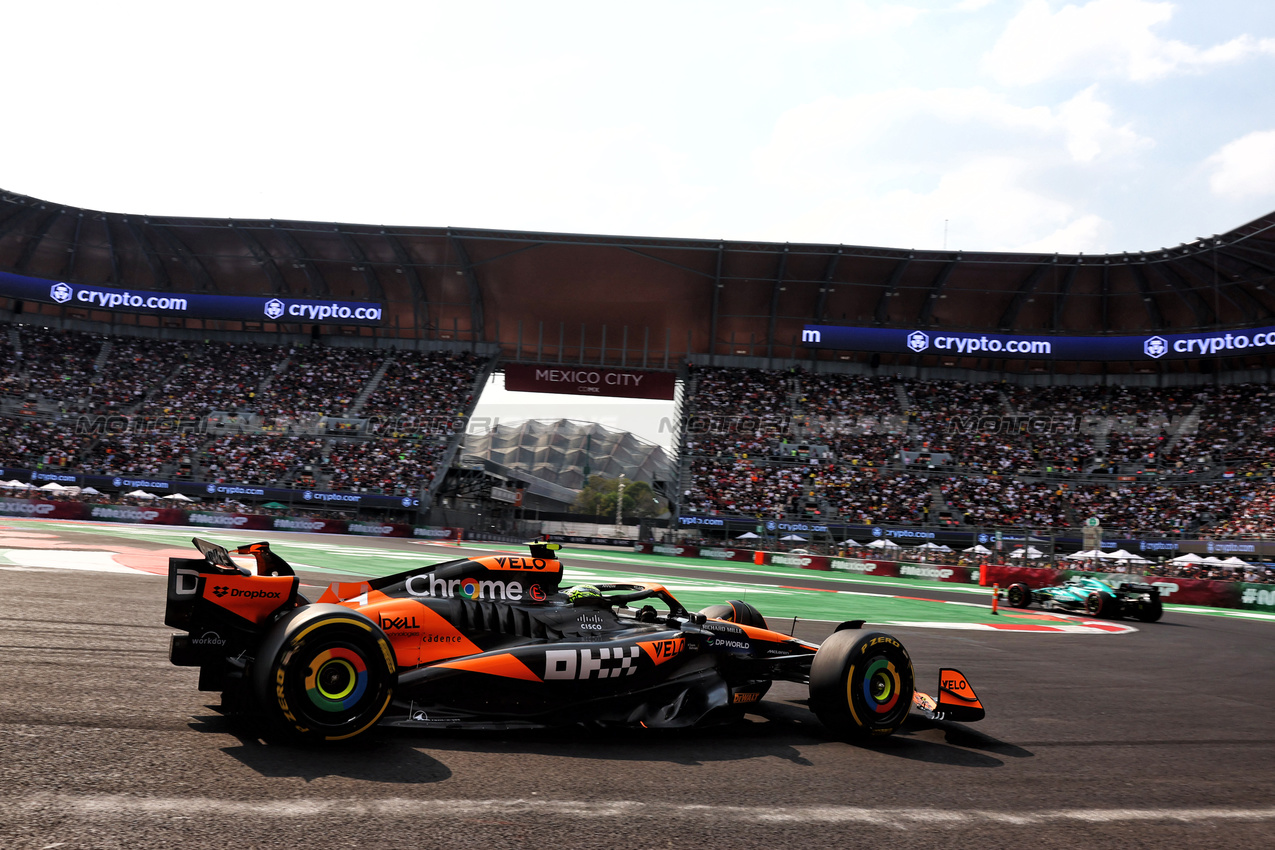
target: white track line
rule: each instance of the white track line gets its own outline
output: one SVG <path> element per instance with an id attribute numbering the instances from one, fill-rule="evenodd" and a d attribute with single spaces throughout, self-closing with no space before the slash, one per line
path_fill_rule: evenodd
<path id="1" fill-rule="evenodd" d="M 40 794 L 18 800 L 0 801 L 0 811 L 48 812 L 106 818 L 149 816 L 292 818 L 398 816 L 410 810 L 418 820 L 523 815 L 599 818 L 630 817 L 666 818 L 673 817 L 701 821 L 732 821 L 744 823 L 858 824 L 902 830 L 918 827 L 963 828 L 988 824 L 1027 826 L 1054 824 L 1215 823 L 1232 821 L 1275 822 L 1275 808 L 1087 808 L 1005 812 L 978 809 L 878 808 L 842 806 L 750 807 L 653 803 L 630 801 L 480 800 L 431 800 L 425 806 L 420 799 L 392 798 L 367 801 L 310 799 L 261 803 L 207 798 L 144 798 L 119 795 L 68 795 Z"/>

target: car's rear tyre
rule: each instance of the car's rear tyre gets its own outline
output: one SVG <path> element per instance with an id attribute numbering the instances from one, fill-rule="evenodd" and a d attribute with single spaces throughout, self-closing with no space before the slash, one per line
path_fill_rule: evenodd
<path id="1" fill-rule="evenodd" d="M 1139 621 L 1147 623 L 1158 621 L 1162 616 L 1163 611 L 1161 602 L 1158 599 L 1153 601 L 1139 603 L 1134 615 Z"/>
<path id="2" fill-rule="evenodd" d="M 755 607 L 745 602 L 734 600 L 709 606 L 699 612 L 707 617 L 759 628 L 768 628 L 766 620 Z"/>
<path id="3" fill-rule="evenodd" d="M 809 690 L 811 708 L 823 724 L 840 737 L 853 740 L 861 740 L 888 736 L 898 729 L 910 711 L 914 689 L 914 672 L 908 653 L 898 639 L 883 633 L 861 633 L 848 629 L 832 634 L 819 648 L 811 666 Z"/>
<path id="4" fill-rule="evenodd" d="M 342 606 L 314 605 L 300 610 L 276 624 L 261 646 L 253 676 L 257 700 L 274 729 L 289 738 L 313 741 L 335 741 L 351 739 L 368 731 L 376 724 L 390 703 L 397 677 L 393 651 L 383 632 L 367 618 Z"/>
<path id="5" fill-rule="evenodd" d="M 1008 587 L 1006 596 L 1009 606 L 1016 608 L 1026 608 L 1030 606 L 1032 599 L 1030 587 L 1023 583 L 1013 583 Z"/>

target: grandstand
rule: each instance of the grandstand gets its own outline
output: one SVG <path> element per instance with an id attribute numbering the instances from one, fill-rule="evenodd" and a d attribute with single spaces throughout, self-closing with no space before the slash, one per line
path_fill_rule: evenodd
<path id="1" fill-rule="evenodd" d="M 0 192 L 0 465 L 22 470 L 378 495 L 358 508 L 428 513 L 460 457 L 466 422 L 490 373 L 508 363 L 676 372 L 680 382 L 675 470 L 667 476 L 675 529 L 715 517 L 723 534 L 763 520 L 813 522 L 833 538 L 873 526 L 1064 531 L 1098 516 L 1106 527 L 1153 535 L 1261 535 L 1272 531 L 1270 386 L 1275 347 L 1262 342 L 1275 310 L 1275 214 L 1222 234 L 1156 250 L 1098 256 L 1010 254 L 297 222 L 156 217 L 84 210 Z M 1020 356 L 996 341 L 1004 337 L 1101 349 L 1136 337 L 1139 352 L 1126 355 Z M 340 321 L 348 305 L 375 305 L 376 321 Z M 536 475 L 562 488 L 579 482 L 553 477 L 543 463 Z M 907 346 L 879 343 L 886 333 L 909 334 Z M 136 307 L 142 302 L 191 305 L 182 310 Z M 332 305 L 327 318 L 294 304 Z M 821 334 L 860 341 L 819 345 Z"/>

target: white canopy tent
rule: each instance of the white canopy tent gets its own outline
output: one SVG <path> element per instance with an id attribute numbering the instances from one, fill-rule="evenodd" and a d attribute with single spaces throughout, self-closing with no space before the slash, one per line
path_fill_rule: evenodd
<path id="1" fill-rule="evenodd" d="M 46 491 L 60 491 L 66 489 L 64 486 L 55 482 L 48 482 L 48 483 L 39 487 L 38 489 Z"/>
<path id="2" fill-rule="evenodd" d="M 1019 548 L 1010 553 L 1010 558 L 1017 558 L 1038 559 L 1044 556 L 1045 553 L 1033 546 L 1028 546 L 1025 548 Z"/>
<path id="3" fill-rule="evenodd" d="M 139 489 L 125 493 L 124 496 L 142 499 L 154 499 L 159 498 L 155 494 Z"/>
<path id="4" fill-rule="evenodd" d="M 176 493 L 161 497 L 165 500 L 187 502 L 195 501 L 181 493 Z"/>
<path id="5" fill-rule="evenodd" d="M 746 532 L 738 536 L 734 539 L 758 539 L 759 535 L 753 532 Z"/>
<path id="6" fill-rule="evenodd" d="M 867 545 L 867 548 L 880 549 L 891 548 L 898 549 L 903 547 L 893 541 L 886 539 L 878 539 Z"/>
<path id="7" fill-rule="evenodd" d="M 977 544 L 961 551 L 966 553 L 970 553 L 986 555 L 992 554 L 992 550 L 980 544 Z"/>
<path id="8" fill-rule="evenodd" d="M 784 541 L 804 541 L 807 539 L 797 534 L 791 534 L 779 538 Z"/>

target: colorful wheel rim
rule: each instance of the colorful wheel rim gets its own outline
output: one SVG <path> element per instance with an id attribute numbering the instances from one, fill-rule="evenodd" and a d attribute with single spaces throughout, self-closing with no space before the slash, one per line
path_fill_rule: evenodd
<path id="1" fill-rule="evenodd" d="M 863 679 L 863 692 L 867 704 L 875 713 L 884 714 L 892 710 L 897 703 L 902 689 L 900 678 L 894 664 L 885 658 L 878 658 L 869 664 Z"/>
<path id="2" fill-rule="evenodd" d="M 323 651 L 312 660 L 308 670 L 305 685 L 307 696 L 316 707 L 329 712 L 344 711 L 356 705 L 365 693 L 368 679 L 367 664 L 360 655 L 348 648 L 335 647 Z"/>

